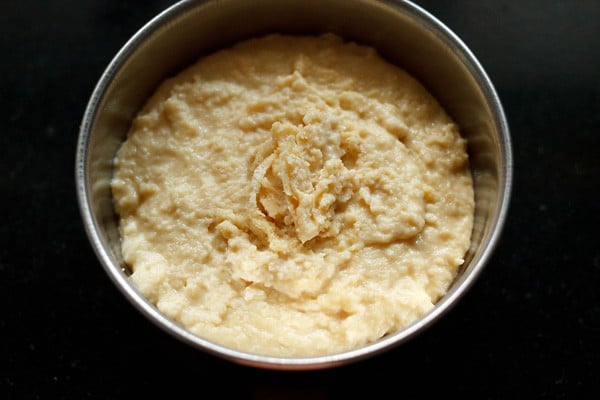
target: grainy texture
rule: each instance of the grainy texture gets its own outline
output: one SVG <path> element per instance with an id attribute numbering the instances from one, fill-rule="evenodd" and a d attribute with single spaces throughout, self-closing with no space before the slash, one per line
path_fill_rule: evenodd
<path id="1" fill-rule="evenodd" d="M 465 142 L 453 121 L 414 78 L 380 58 L 373 49 L 346 42 L 335 36 L 303 37 L 271 35 L 241 43 L 205 58 L 161 86 L 136 119 L 118 155 L 113 190 L 117 210 L 120 215 L 123 253 L 133 272 L 131 279 L 162 312 L 203 337 L 237 349 L 263 354 L 290 356 L 322 355 L 358 347 L 408 325 L 427 312 L 448 289 L 470 243 L 474 201 Z"/>

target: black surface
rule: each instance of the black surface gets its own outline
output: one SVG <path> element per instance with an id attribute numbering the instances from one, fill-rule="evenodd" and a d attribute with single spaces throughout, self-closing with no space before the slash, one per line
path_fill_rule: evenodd
<path id="1" fill-rule="evenodd" d="M 331 398 L 370 390 L 396 398 L 450 396 L 484 399 L 598 398 L 600 391 L 600 256 L 598 233 L 600 214 L 597 186 L 600 182 L 600 1 L 424 1 L 417 2 L 457 33 L 473 51 L 491 77 L 504 104 L 512 134 L 515 163 L 514 191 L 507 223 L 496 253 L 474 286 L 454 309 L 418 338 L 386 354 L 346 367 L 314 372 L 276 372 L 237 366 L 189 348 L 161 331 L 133 308 L 113 285 L 97 261 L 84 233 L 76 202 L 73 169 L 78 128 L 86 103 L 102 71 L 123 43 L 150 18 L 169 5 L 169 1 L 50 0 L 44 1 L 1 1 L 0 5 L 1 206 L 0 245 L 0 399 L 40 398 L 105 399 L 188 393 L 199 399 L 207 388 L 225 395 L 236 394 L 243 398 Z"/>

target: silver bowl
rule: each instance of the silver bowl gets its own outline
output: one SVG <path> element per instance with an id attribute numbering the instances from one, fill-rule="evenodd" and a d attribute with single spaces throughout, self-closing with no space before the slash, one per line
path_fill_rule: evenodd
<path id="1" fill-rule="evenodd" d="M 509 130 L 500 100 L 484 69 L 464 43 L 440 21 L 423 9 L 407 1 L 335 0 L 222 0 L 218 1 L 184 0 L 170 7 L 143 26 L 119 51 L 105 70 L 93 92 L 82 120 L 77 148 L 75 178 L 81 216 L 92 247 L 109 277 L 135 307 L 158 326 L 176 338 L 196 348 L 239 364 L 269 369 L 298 370 L 328 368 L 360 360 L 404 343 L 430 326 L 452 307 L 471 286 L 492 255 L 505 221 L 511 190 L 512 160 Z M 299 358 L 274 357 L 252 354 L 225 347 L 196 336 L 165 316 L 139 292 L 128 278 L 130 272 L 122 260 L 117 220 L 111 198 L 110 183 L 116 151 L 124 139 L 133 118 L 144 102 L 163 79 L 174 74 L 204 54 L 243 39 L 272 32 L 295 33 L 314 33 L 333 32 L 347 39 L 375 47 L 386 58 L 402 67 L 422 82 L 456 121 L 467 139 L 475 188 L 476 206 L 471 245 L 463 265 L 447 293 L 428 314 L 408 327 L 361 348 L 333 355 Z"/>

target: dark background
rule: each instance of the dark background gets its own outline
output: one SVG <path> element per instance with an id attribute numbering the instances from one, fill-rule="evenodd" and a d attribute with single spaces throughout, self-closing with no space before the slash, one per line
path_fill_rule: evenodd
<path id="1" fill-rule="evenodd" d="M 383 395 L 399 398 L 446 396 L 485 399 L 562 399 L 599 398 L 600 392 L 600 210 L 597 186 L 600 182 L 600 1 L 416 1 L 460 36 L 487 70 L 504 104 L 512 135 L 515 167 L 513 196 L 504 233 L 491 261 L 461 302 L 421 336 L 387 353 L 349 366 L 313 372 L 277 372 L 238 366 L 190 348 L 155 327 L 132 307 L 108 278 L 89 245 L 79 215 L 74 186 L 74 156 L 79 124 L 93 87 L 115 53 L 137 29 L 172 2 L 166 1 L 76 0 L 5 1 L 0 2 L 0 150 L 0 181 L 2 214 L 0 232 L 0 399 L 107 399 L 190 393 L 193 398 L 204 397 L 205 390 L 248 398 L 331 398 L 371 392 L 370 397 Z"/>

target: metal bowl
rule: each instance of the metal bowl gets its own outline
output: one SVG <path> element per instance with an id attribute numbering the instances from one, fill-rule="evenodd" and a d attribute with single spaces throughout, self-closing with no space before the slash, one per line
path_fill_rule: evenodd
<path id="1" fill-rule="evenodd" d="M 118 52 L 101 77 L 87 105 L 80 129 L 76 158 L 76 187 L 82 219 L 91 244 L 107 274 L 130 302 L 160 328 L 193 347 L 239 364 L 269 369 L 306 370 L 332 367 L 360 360 L 404 343 L 428 327 L 454 305 L 472 284 L 489 259 L 500 236 L 507 212 L 511 188 L 512 160 L 509 130 L 500 100 L 489 78 L 476 58 L 462 41 L 442 23 L 423 9 L 407 1 L 335 0 L 234 0 L 204 1 L 184 0 L 167 9 L 142 27 Z M 114 157 L 128 130 L 133 117 L 162 80 L 174 74 L 204 54 L 246 38 L 272 32 L 313 34 L 331 32 L 350 40 L 375 47 L 388 60 L 401 66 L 424 84 L 456 121 L 467 139 L 475 188 L 476 206 L 471 245 L 464 264 L 447 293 L 428 314 L 408 327 L 361 348 L 337 354 L 302 358 L 272 357 L 247 353 L 222 346 L 196 336 L 165 316 L 139 292 L 128 278 L 129 272 L 121 257 L 118 224 L 112 203 L 110 185 Z"/>

